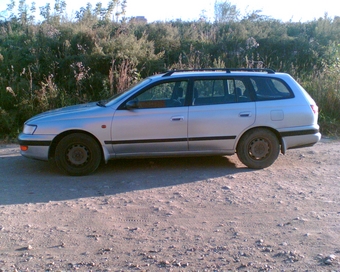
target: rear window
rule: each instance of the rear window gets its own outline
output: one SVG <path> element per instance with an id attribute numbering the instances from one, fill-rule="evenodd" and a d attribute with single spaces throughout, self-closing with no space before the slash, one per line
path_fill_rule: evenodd
<path id="1" fill-rule="evenodd" d="M 255 91 L 257 101 L 275 100 L 280 99 L 285 99 L 294 97 L 293 93 L 287 85 L 286 83 L 279 79 L 275 78 L 253 77 L 251 78 L 250 78 Z"/>

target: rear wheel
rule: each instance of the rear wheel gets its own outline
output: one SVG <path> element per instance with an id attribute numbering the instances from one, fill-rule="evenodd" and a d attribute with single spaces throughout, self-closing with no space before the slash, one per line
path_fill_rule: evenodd
<path id="1" fill-rule="evenodd" d="M 97 169 L 101 161 L 101 151 L 100 147 L 96 141 L 91 137 L 85 134 L 79 133 L 75 133 L 66 136 L 57 144 L 55 152 L 55 161 L 58 168 L 67 173 L 71 175 L 77 176 L 90 174 Z"/>
<path id="2" fill-rule="evenodd" d="M 260 169 L 268 167 L 274 163 L 278 156 L 280 151 L 280 146 L 279 141 L 275 134 L 271 131 L 267 129 L 254 129 L 244 134 L 238 144 L 237 149 L 237 155 L 241 162 L 250 168 L 256 169 Z"/>

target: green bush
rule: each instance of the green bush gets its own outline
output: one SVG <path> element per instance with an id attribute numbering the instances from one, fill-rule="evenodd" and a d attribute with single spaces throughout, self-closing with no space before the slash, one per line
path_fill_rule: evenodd
<path id="1" fill-rule="evenodd" d="M 12 116 L 7 112 L 4 110 L 0 108 L 0 127 L 2 132 L 1 134 L 2 138 L 7 138 L 7 139 L 15 137 L 17 132 L 18 131 L 16 127 L 13 127 L 13 124 L 15 124 L 13 116 Z"/>
<path id="2" fill-rule="evenodd" d="M 28 14 L 13 15 L 9 9 L 10 18 L 0 18 L 0 93 L 1 123 L 0 138 L 16 134 L 25 120 L 40 112 L 72 104 L 102 99 L 122 91 L 142 78 L 171 68 L 182 69 L 217 67 L 266 67 L 292 74 L 307 90 L 320 106 L 320 123 L 325 134 L 338 133 L 340 120 L 338 111 L 340 104 L 339 65 L 340 16 L 333 19 L 327 17 L 304 23 L 283 22 L 255 13 L 240 18 L 235 6 L 227 5 L 217 5 L 216 22 L 202 20 L 190 22 L 176 21 L 167 22 L 145 23 L 132 20 L 112 18 L 112 8 L 122 2 L 113 0 L 107 9 L 100 5 L 93 8 L 89 5 L 78 12 L 75 19 L 67 20 L 63 13 L 65 1 L 61 1 L 57 10 L 51 11 L 47 4 L 43 9 L 44 22 L 38 23 L 34 22 L 34 17 Z M 124 0 L 121 5 L 121 12 L 116 16 L 124 16 Z"/>

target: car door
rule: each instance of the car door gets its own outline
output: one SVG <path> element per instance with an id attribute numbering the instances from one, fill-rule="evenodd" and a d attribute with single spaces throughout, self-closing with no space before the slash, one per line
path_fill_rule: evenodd
<path id="1" fill-rule="evenodd" d="M 192 104 L 189 108 L 188 135 L 189 147 L 190 152 L 209 152 L 214 153 L 218 152 L 225 153 L 234 153 L 235 147 L 235 141 L 241 133 L 255 122 L 255 103 L 249 92 L 249 82 L 244 78 L 237 79 L 233 78 L 227 79 L 209 78 L 207 79 L 196 79 L 193 83 L 193 95 Z"/>
<path id="2" fill-rule="evenodd" d="M 172 81 L 161 83 L 150 87 L 124 102 L 124 105 L 117 110 L 112 121 L 112 142 L 114 151 L 117 156 L 159 155 L 180 152 L 184 152 L 188 150 L 187 135 L 188 107 L 184 104 L 187 87 L 187 81 Z"/>

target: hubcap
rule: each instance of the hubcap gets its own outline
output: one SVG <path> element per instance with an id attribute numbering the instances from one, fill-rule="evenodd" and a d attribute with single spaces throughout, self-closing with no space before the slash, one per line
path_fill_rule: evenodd
<path id="1" fill-rule="evenodd" d="M 270 151 L 270 147 L 268 143 L 268 142 L 263 139 L 254 139 L 250 144 L 249 149 L 249 153 L 252 158 L 256 160 L 260 160 L 266 158 Z"/>
<path id="2" fill-rule="evenodd" d="M 66 155 L 67 157 L 67 159 L 70 163 L 71 164 L 76 166 L 80 166 L 87 163 L 90 157 L 90 153 L 86 146 L 78 145 L 72 145 L 68 150 Z"/>

